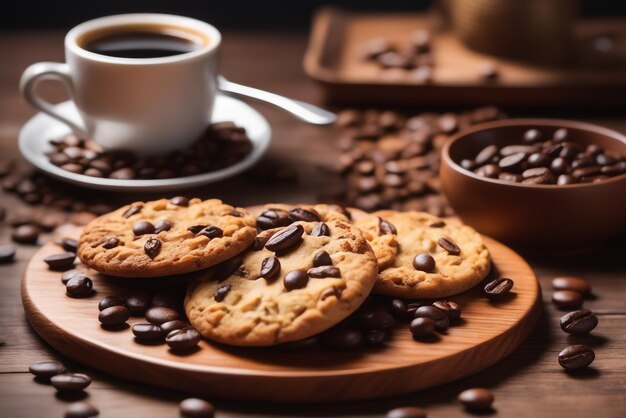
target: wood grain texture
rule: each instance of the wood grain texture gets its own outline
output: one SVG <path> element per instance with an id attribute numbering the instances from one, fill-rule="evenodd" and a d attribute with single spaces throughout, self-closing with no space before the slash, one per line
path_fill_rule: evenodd
<path id="1" fill-rule="evenodd" d="M 491 239 L 485 239 L 495 266 L 504 277 L 515 278 L 515 288 L 511 298 L 499 303 L 490 302 L 476 289 L 453 298 L 463 309 L 462 324 L 451 328 L 435 342 L 417 342 L 413 340 L 406 324 L 398 324 L 386 348 L 341 352 L 315 350 L 296 352 L 274 349 L 247 349 L 222 346 L 203 341 L 199 350 L 188 355 L 175 354 L 164 345 L 142 345 L 134 341 L 130 328 L 117 331 L 107 331 L 101 327 L 97 319 L 99 299 L 107 295 L 127 295 L 131 286 L 137 291 L 137 285 L 124 280 L 108 278 L 84 267 L 93 281 L 96 294 L 88 299 L 69 299 L 60 280 L 61 273 L 49 270 L 43 260 L 46 256 L 60 252 L 55 243 L 47 243 L 33 256 L 24 273 L 22 295 L 27 318 L 37 333 L 55 348 L 74 360 L 130 380 L 207 395 L 242 399 L 288 401 L 337 401 L 381 397 L 411 392 L 455 380 L 482 370 L 511 353 L 532 331 L 540 312 L 540 290 L 537 280 L 529 266 L 513 251 Z M 64 230 L 66 236 L 79 237 L 80 228 Z M 151 289 L 154 280 L 145 280 L 142 287 Z M 129 324 L 146 321 L 134 317 Z"/>
<path id="2" fill-rule="evenodd" d="M 467 48 L 435 14 L 404 13 L 355 13 L 329 8 L 318 13 L 314 20 L 311 38 L 305 59 L 305 67 L 309 75 L 321 83 L 329 99 L 343 103 L 369 103 L 395 105 L 443 104 L 448 105 L 481 105 L 486 103 L 511 106 L 533 106 L 540 96 L 542 106 L 624 105 L 626 101 L 620 94 L 626 92 L 626 43 L 621 42 L 609 53 L 596 52 L 592 46 L 592 38 L 609 33 L 624 34 L 625 21 L 619 18 L 590 21 L 580 21 L 575 29 L 576 53 L 572 63 L 562 67 L 552 67 L 489 56 Z M 432 33 L 432 49 L 435 62 L 431 82 L 423 83 L 409 71 L 394 69 L 383 70 L 377 63 L 364 61 L 363 55 L 369 41 L 378 38 L 384 38 L 400 47 L 409 45 L 411 34 L 418 29 L 426 29 Z M 483 80 L 481 70 L 486 63 L 494 65 L 500 74 L 497 81 Z"/>

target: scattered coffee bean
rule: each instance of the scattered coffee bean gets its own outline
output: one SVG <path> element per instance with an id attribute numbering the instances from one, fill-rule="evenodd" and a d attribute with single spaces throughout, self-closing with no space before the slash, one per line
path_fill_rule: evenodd
<path id="1" fill-rule="evenodd" d="M 461 251 L 461 249 L 449 238 L 443 237 L 438 240 L 438 242 L 439 246 L 443 248 L 445 250 L 451 255 L 459 255 Z"/>
<path id="2" fill-rule="evenodd" d="M 13 241 L 23 244 L 36 244 L 39 237 L 39 230 L 35 225 L 22 225 L 18 227 L 13 231 L 12 236 Z"/>
<path id="3" fill-rule="evenodd" d="M 99 415 L 99 410 L 89 403 L 84 401 L 77 401 L 69 404 L 66 410 L 65 414 L 65 418 L 85 418 L 94 417 Z"/>
<path id="4" fill-rule="evenodd" d="M 416 302 L 411 302 L 406 305 L 407 307 L 407 314 L 410 315 L 410 318 L 413 318 L 415 314 L 416 310 L 423 306 L 427 306 L 431 304 L 430 303 L 423 301 L 414 301 Z"/>
<path id="5" fill-rule="evenodd" d="M 78 241 L 74 239 L 64 237 L 66 238 L 61 238 L 56 241 L 55 243 L 63 248 L 66 252 L 76 253 L 78 248 Z"/>
<path id="6" fill-rule="evenodd" d="M 15 256 L 16 251 L 14 246 L 13 245 L 5 244 L 0 244 L 0 264 L 9 263 L 13 261 Z"/>
<path id="7" fill-rule="evenodd" d="M 451 301 L 446 301 L 440 300 L 442 301 L 436 301 L 431 305 L 443 311 L 448 317 L 451 322 L 458 321 L 461 316 L 461 310 L 460 306 L 456 303 Z"/>
<path id="8" fill-rule="evenodd" d="M 387 331 L 375 329 L 369 329 L 363 331 L 364 343 L 370 346 L 374 346 L 374 347 L 383 345 L 387 339 L 388 335 Z"/>
<path id="9" fill-rule="evenodd" d="M 392 314 L 384 310 L 378 309 L 367 309 L 357 314 L 357 319 L 359 327 L 364 329 L 368 329 L 387 330 L 391 328 L 395 325 L 395 320 Z"/>
<path id="10" fill-rule="evenodd" d="M 573 371 L 582 369 L 587 367 L 595 360 L 595 353 L 590 347 L 580 344 L 582 345 L 572 345 L 567 347 L 559 353 L 558 361 L 561 366 L 567 370 Z"/>
<path id="11" fill-rule="evenodd" d="M 149 294 L 145 292 L 134 292 L 127 296 L 124 302 L 124 306 L 129 310 L 131 316 L 140 317 L 145 315 L 147 309 L 151 307 L 151 298 Z"/>
<path id="12" fill-rule="evenodd" d="M 267 280 L 272 280 L 276 278 L 279 274 L 281 269 L 281 265 L 278 257 L 268 257 L 263 260 L 261 264 L 260 276 Z"/>
<path id="13" fill-rule="evenodd" d="M 435 323 L 435 329 L 440 332 L 445 332 L 449 328 L 450 322 L 447 314 L 442 310 L 436 307 L 432 306 L 422 306 L 415 311 L 415 318 L 427 318 L 433 320 Z"/>
<path id="14" fill-rule="evenodd" d="M 140 236 L 148 234 L 154 234 L 155 232 L 155 226 L 150 222 L 148 221 L 143 220 L 136 222 L 133 226 L 133 231 L 135 236 Z"/>
<path id="15" fill-rule="evenodd" d="M 204 400 L 196 398 L 189 398 L 182 401 L 179 406 L 180 416 L 186 418 L 214 418 L 215 410 L 213 406 L 208 402 Z"/>
<path id="16" fill-rule="evenodd" d="M 268 240 L 264 247 L 274 252 L 284 251 L 291 248 L 300 243 L 304 230 L 303 226 L 300 224 L 293 224 L 295 225 L 288 226 L 277 232 Z"/>
<path id="17" fill-rule="evenodd" d="M 562 330 L 567 333 L 577 335 L 582 335 L 587 334 L 593 330 L 598 324 L 598 319 L 593 312 L 586 309 L 576 310 L 563 316 L 560 320 L 560 325 Z"/>
<path id="18" fill-rule="evenodd" d="M 125 211 L 122 215 L 122 217 L 127 218 L 127 219 L 136 214 L 140 213 L 143 208 L 143 206 L 135 205 L 137 206 L 132 206 Z"/>
<path id="19" fill-rule="evenodd" d="M 323 250 L 320 250 L 314 255 L 313 260 L 313 267 L 330 266 L 332 266 L 333 263 L 329 253 Z"/>
<path id="20" fill-rule="evenodd" d="M 486 284 L 484 288 L 484 292 L 486 296 L 490 299 L 495 300 L 501 299 L 505 297 L 509 294 L 512 289 L 514 285 L 514 281 L 510 279 L 506 278 L 499 278 L 491 281 Z"/>
<path id="21" fill-rule="evenodd" d="M 467 409 L 473 411 L 477 411 L 490 409 L 495 399 L 494 395 L 490 390 L 483 388 L 474 388 L 465 390 L 459 394 L 457 398 L 460 403 Z"/>
<path id="22" fill-rule="evenodd" d="M 167 321 L 160 325 L 160 327 L 163 333 L 163 335 L 168 335 L 171 331 L 188 327 L 190 325 L 180 320 L 173 320 L 171 321 Z"/>
<path id="23" fill-rule="evenodd" d="M 287 273 L 283 281 L 285 289 L 289 291 L 306 287 L 307 283 L 308 283 L 309 277 L 305 270 L 294 270 Z"/>
<path id="24" fill-rule="evenodd" d="M 259 229 L 264 230 L 271 229 L 279 227 L 288 226 L 291 222 L 288 212 L 284 210 L 280 209 L 270 209 L 265 211 L 257 218 L 256 222 Z"/>
<path id="25" fill-rule="evenodd" d="M 67 373 L 65 374 L 59 374 L 54 376 L 50 379 L 52 386 L 60 392 L 78 392 L 83 390 L 90 385 L 91 381 L 90 377 L 84 374 L 80 373 Z"/>
<path id="26" fill-rule="evenodd" d="M 154 232 L 155 234 L 159 234 L 161 232 L 169 231 L 172 227 L 173 225 L 171 221 L 165 219 L 157 221 L 154 225 Z"/>
<path id="27" fill-rule="evenodd" d="M 160 339 L 165 335 L 164 332 L 160 326 L 148 323 L 137 323 L 132 326 L 132 332 L 138 340 L 143 341 L 152 341 Z"/>
<path id="28" fill-rule="evenodd" d="M 395 318 L 399 320 L 404 320 L 413 319 L 414 311 L 410 313 L 408 311 L 407 304 L 403 299 L 393 298 L 390 303 L 390 311 Z"/>
<path id="29" fill-rule="evenodd" d="M 414 407 L 403 407 L 399 408 L 392 409 L 387 413 L 386 418 L 426 418 L 427 416 L 426 412 L 422 409 Z"/>
<path id="30" fill-rule="evenodd" d="M 351 350 L 360 346 L 364 340 L 363 335 L 361 331 L 353 328 L 346 328 L 341 327 L 337 328 L 334 328 L 322 334 L 321 341 L 324 346 L 332 349 L 341 350 Z"/>
<path id="31" fill-rule="evenodd" d="M 43 361 L 34 363 L 29 366 L 29 371 L 38 378 L 44 381 L 49 381 L 50 378 L 57 375 L 66 373 L 66 368 L 62 363 L 52 360 L 47 361 Z"/>
<path id="32" fill-rule="evenodd" d="M 111 249 L 116 247 L 120 244 L 120 240 L 118 238 L 114 237 L 107 237 L 102 246 L 103 248 L 107 249 Z"/>
<path id="33" fill-rule="evenodd" d="M 289 210 L 289 219 L 293 222 L 301 221 L 308 222 L 319 222 L 322 220 L 317 213 L 311 210 L 307 210 L 302 208 L 297 207 Z"/>
<path id="34" fill-rule="evenodd" d="M 102 325 L 106 327 L 114 327 L 119 326 L 123 324 L 128 320 L 130 316 L 130 312 L 126 307 L 122 306 L 111 306 L 101 311 L 98 318 Z"/>
<path id="35" fill-rule="evenodd" d="M 83 272 L 79 270 L 73 269 L 65 272 L 63 274 L 61 278 L 62 283 L 65 284 L 72 278 L 76 276 L 86 276 L 84 272 Z"/>
<path id="36" fill-rule="evenodd" d="M 382 236 L 383 235 L 397 235 L 397 230 L 394 225 L 380 217 L 379 218 L 379 230 Z"/>
<path id="37" fill-rule="evenodd" d="M 92 280 L 88 277 L 83 275 L 75 275 L 67 281 L 66 286 L 66 294 L 73 298 L 82 298 L 87 297 L 91 295 L 93 291 L 93 284 Z"/>
<path id="38" fill-rule="evenodd" d="M 216 291 L 214 295 L 214 300 L 217 302 L 221 302 L 225 299 L 226 295 L 230 292 L 231 288 L 231 287 L 229 284 L 227 284 L 220 286 Z"/>
<path id="39" fill-rule="evenodd" d="M 582 295 L 586 296 L 591 294 L 591 286 L 586 280 L 579 278 L 571 276 L 561 276 L 555 277 L 552 281 L 552 287 L 556 290 L 571 290 L 577 292 Z"/>
<path id="40" fill-rule="evenodd" d="M 332 266 L 322 266 L 318 267 L 314 267 L 309 269 L 307 273 L 309 277 L 314 278 L 340 278 L 341 274 L 339 268 Z"/>
<path id="41" fill-rule="evenodd" d="M 157 256 L 160 253 L 161 249 L 161 242 L 158 238 L 154 237 L 151 237 L 145 242 L 144 247 L 144 251 L 148 257 L 153 258 Z"/>
<path id="42" fill-rule="evenodd" d="M 208 226 L 202 230 L 199 234 L 208 237 L 209 239 L 213 239 L 223 237 L 223 230 L 217 226 L 211 225 L 212 226 Z"/>
<path id="43" fill-rule="evenodd" d="M 53 271 L 65 271 L 71 269 L 74 265 L 76 254 L 72 252 L 65 252 L 67 253 L 56 254 L 48 256 L 44 258 L 44 262 L 48 265 L 49 269 Z"/>
<path id="44" fill-rule="evenodd" d="M 188 350 L 193 348 L 197 346 L 201 339 L 200 333 L 196 329 L 189 327 L 174 330 L 167 334 L 166 338 L 166 342 L 172 350 Z"/>
<path id="45" fill-rule="evenodd" d="M 170 308 L 160 307 L 154 307 L 148 309 L 145 313 L 145 317 L 147 321 L 151 323 L 156 325 L 160 325 L 166 322 L 180 319 L 178 312 Z"/>
<path id="46" fill-rule="evenodd" d="M 552 300 L 556 307 L 562 310 L 568 310 L 577 309 L 581 307 L 583 303 L 583 297 L 577 292 L 570 290 L 558 290 L 553 293 Z"/>
<path id="47" fill-rule="evenodd" d="M 107 296 L 105 297 L 99 301 L 98 307 L 99 311 L 102 311 L 108 308 L 116 306 L 123 306 L 124 302 L 119 298 L 115 296 Z"/>
<path id="48" fill-rule="evenodd" d="M 433 257 L 426 253 L 421 253 L 416 255 L 413 261 L 413 265 L 416 270 L 425 272 L 430 273 L 434 272 L 436 263 Z"/>
<path id="49" fill-rule="evenodd" d="M 189 199 L 185 197 L 181 196 L 178 196 L 173 198 L 169 201 L 172 205 L 184 207 L 188 207 L 189 205 Z"/>
<path id="50" fill-rule="evenodd" d="M 313 236 L 330 236 L 330 230 L 327 224 L 325 223 L 318 223 L 312 230 L 310 235 Z"/>
<path id="51" fill-rule="evenodd" d="M 417 317 L 411 321 L 410 330 L 412 334 L 415 339 L 419 339 L 429 337 L 433 335 L 435 331 L 435 321 L 427 317 Z"/>

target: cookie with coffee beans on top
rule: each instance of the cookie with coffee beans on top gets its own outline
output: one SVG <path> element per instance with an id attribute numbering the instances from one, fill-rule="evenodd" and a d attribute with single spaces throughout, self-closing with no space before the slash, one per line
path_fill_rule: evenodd
<path id="1" fill-rule="evenodd" d="M 231 206 L 216 199 L 205 200 L 177 197 L 147 202 L 136 202 L 97 218 L 85 227 L 78 244 L 78 256 L 85 265 L 103 274 L 122 277 L 156 277 L 194 272 L 220 263 L 242 252 L 254 242 L 256 235 L 255 219 L 244 209 Z"/>
<path id="2" fill-rule="evenodd" d="M 325 222 L 300 222 L 260 232 L 264 237 L 257 240 L 254 246 L 242 255 L 209 270 L 189 285 L 185 301 L 185 311 L 191 323 L 205 338 L 234 346 L 269 346 L 304 339 L 322 332 L 343 320 L 356 310 L 370 293 L 377 276 L 377 264 L 373 251 L 358 229 L 343 220 L 330 220 Z"/>
<path id="3" fill-rule="evenodd" d="M 459 226 L 448 223 L 439 218 L 423 212 L 401 212 L 386 210 L 373 213 L 396 227 L 399 251 L 393 264 L 383 269 L 379 273 L 374 292 L 403 298 L 416 299 L 442 298 L 463 292 L 479 284 L 489 272 L 491 264 L 490 255 L 479 234 L 469 226 Z"/>
<path id="4" fill-rule="evenodd" d="M 379 269 L 382 270 L 393 265 L 398 254 L 399 248 L 397 236 L 397 230 L 394 225 L 387 220 L 377 215 L 367 213 L 361 210 L 349 207 L 348 211 L 351 215 L 351 223 L 361 230 L 364 236 L 371 246 L 378 260 Z"/>

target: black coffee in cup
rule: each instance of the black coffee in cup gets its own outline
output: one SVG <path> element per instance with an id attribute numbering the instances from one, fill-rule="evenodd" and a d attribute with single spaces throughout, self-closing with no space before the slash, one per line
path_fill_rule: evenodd
<path id="1" fill-rule="evenodd" d="M 91 52 L 112 57 L 131 58 L 155 58 L 173 56 L 193 52 L 209 42 L 191 31 L 175 28 L 168 26 L 152 25 L 150 26 L 125 26 L 100 32 L 93 32 L 83 39 L 82 47 Z"/>

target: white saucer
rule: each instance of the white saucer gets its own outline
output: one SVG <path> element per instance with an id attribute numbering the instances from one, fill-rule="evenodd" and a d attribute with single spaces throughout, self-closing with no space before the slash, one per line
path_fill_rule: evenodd
<path id="1" fill-rule="evenodd" d="M 48 140 L 60 138 L 71 132 L 67 126 L 43 113 L 39 113 L 29 120 L 22 128 L 19 135 L 19 148 L 23 156 L 31 163 L 44 172 L 64 181 L 86 187 L 113 191 L 142 192 L 168 191 L 193 187 L 222 180 L 233 176 L 251 167 L 262 157 L 269 145 L 271 137 L 271 128 L 267 120 L 259 113 L 248 105 L 241 101 L 230 97 L 220 95 L 216 99 L 212 121 L 216 122 L 223 121 L 232 121 L 237 125 L 245 128 L 253 146 L 252 152 L 241 161 L 224 169 L 197 175 L 167 179 L 133 180 L 122 180 L 92 177 L 84 175 L 72 173 L 50 163 L 45 153 L 53 150 Z M 72 101 L 66 101 L 55 106 L 58 112 L 73 120 L 78 120 L 79 115 Z"/>

